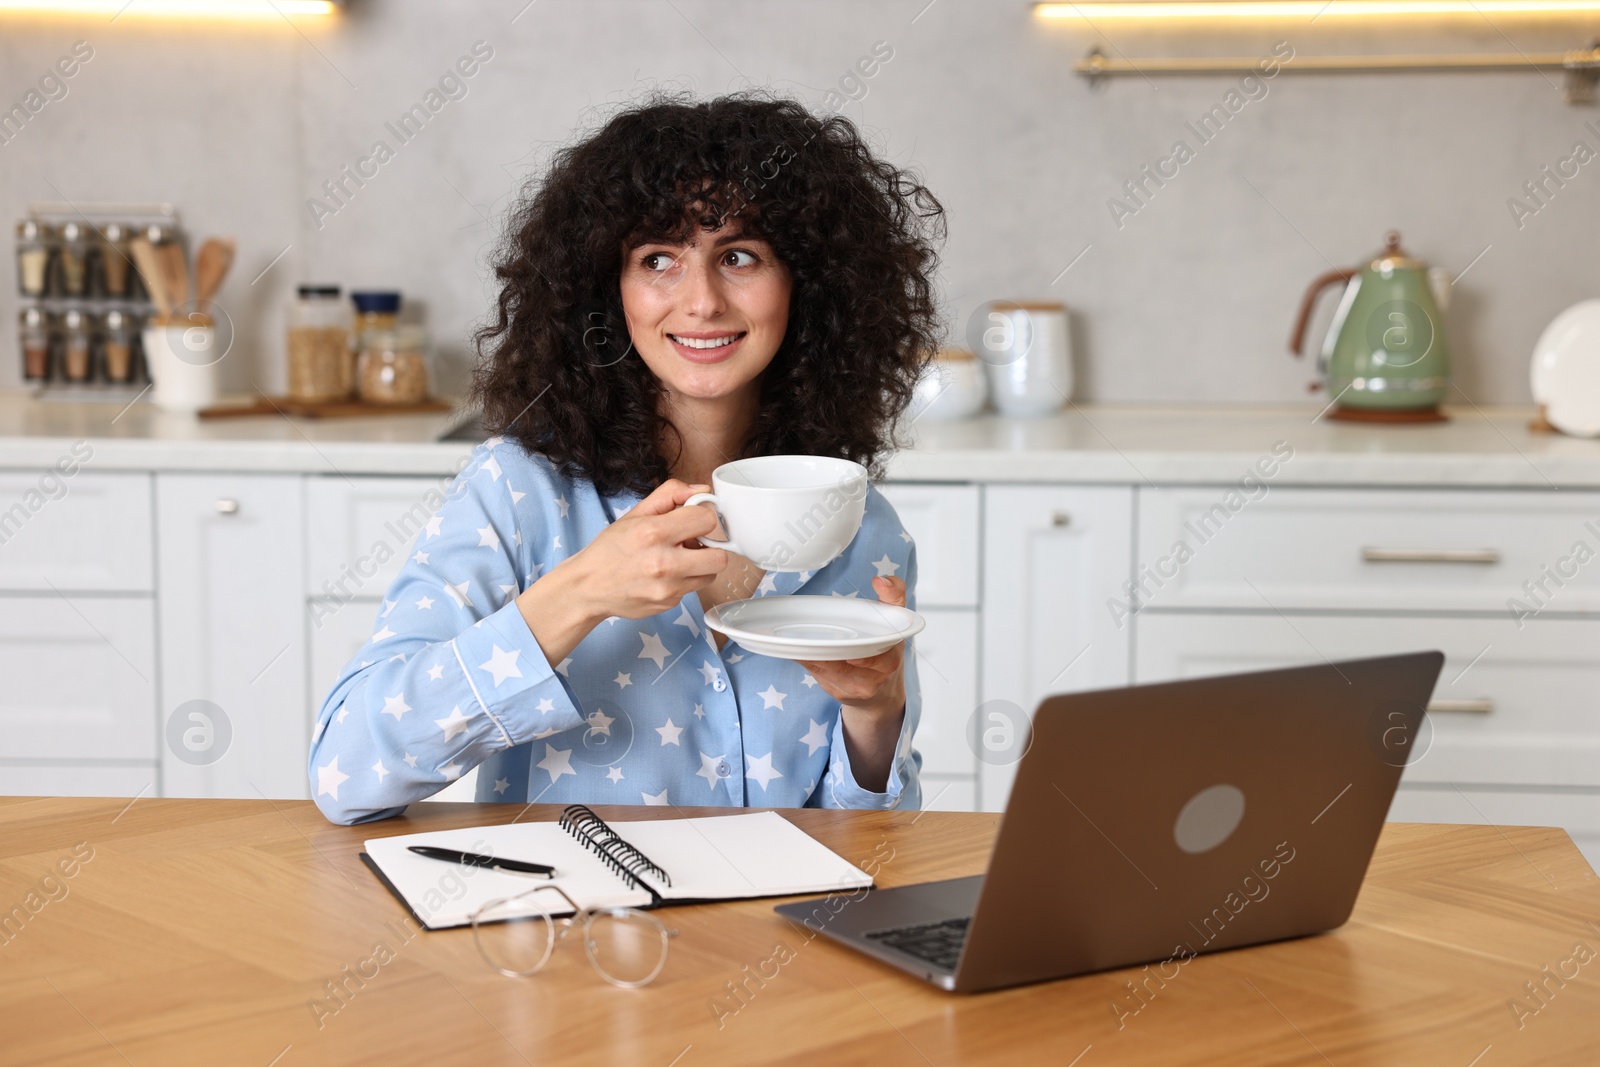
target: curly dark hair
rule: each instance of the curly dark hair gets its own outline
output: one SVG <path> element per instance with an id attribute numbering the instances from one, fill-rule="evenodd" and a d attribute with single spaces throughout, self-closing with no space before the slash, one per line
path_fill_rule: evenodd
<path id="1" fill-rule="evenodd" d="M 687 96 L 655 95 L 612 116 L 598 132 L 557 152 L 546 175 L 525 190 L 493 266 L 502 286 L 495 311 L 476 335 L 479 357 L 471 390 L 489 432 L 513 437 L 569 475 L 587 477 L 604 494 L 627 488 L 645 494 L 669 476 L 674 432 L 657 407 L 664 388 L 630 347 L 620 294 L 623 249 L 654 241 L 677 243 L 733 220 L 770 244 L 793 278 L 787 329 L 779 350 L 761 376 L 758 414 L 740 456 L 797 453 L 852 459 L 881 479 L 882 461 L 919 375 L 937 350 L 941 325 L 931 278 L 945 233 L 944 208 L 914 175 L 874 156 L 851 120 L 835 114 L 817 118 L 797 101 L 747 91 L 698 102 Z"/>

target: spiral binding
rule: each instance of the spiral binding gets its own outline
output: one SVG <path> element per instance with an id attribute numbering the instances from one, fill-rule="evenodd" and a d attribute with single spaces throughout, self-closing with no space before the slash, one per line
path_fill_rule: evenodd
<path id="1" fill-rule="evenodd" d="M 595 853 L 613 870 L 634 888 L 655 892 L 652 888 L 642 881 L 642 874 L 653 873 L 667 888 L 672 885 L 670 877 L 665 871 L 636 848 L 616 834 L 608 824 L 585 805 L 578 804 L 565 807 L 558 820 L 558 824 Z"/>

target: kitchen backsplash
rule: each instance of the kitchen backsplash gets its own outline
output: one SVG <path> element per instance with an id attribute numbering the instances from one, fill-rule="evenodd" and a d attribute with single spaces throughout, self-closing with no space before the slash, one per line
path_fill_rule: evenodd
<path id="1" fill-rule="evenodd" d="M 1473 403 L 1527 403 L 1528 357 L 1541 328 L 1566 305 L 1600 293 L 1600 175 L 1597 109 L 1562 104 L 1558 74 L 1308 75 L 1292 71 L 1295 57 L 1326 52 L 1492 50 L 1577 48 L 1585 34 L 1498 22 L 1470 32 L 1389 34 L 1306 25 L 1191 36 L 1115 31 L 1111 41 L 1034 18 L 1022 1 L 942 0 L 734 3 L 723 0 L 592 0 L 588 2 L 353 0 L 347 13 L 326 23 L 238 28 L 130 20 L 6 18 L 0 65 L 0 219 L 19 219 L 30 201 L 147 201 L 180 203 L 192 232 L 237 234 L 240 256 L 220 296 L 237 336 L 222 368 L 225 387 L 284 390 L 284 315 L 297 282 L 399 289 L 423 309 L 438 341 L 437 385 L 458 390 L 470 365 L 470 333 L 495 294 L 487 263 L 508 203 L 576 128 L 650 87 L 710 93 L 761 85 L 858 120 L 896 164 L 915 166 L 951 213 L 942 279 L 954 343 L 986 299 L 1060 299 L 1071 309 L 1077 398 L 1101 401 L 1302 402 L 1314 368 L 1284 350 L 1298 297 L 1313 275 L 1367 260 L 1396 227 L 1410 252 L 1457 275 L 1449 318 L 1457 382 Z M 1275 64 L 1270 77 L 1123 78 L 1093 88 L 1070 69 L 1097 39 L 1106 52 L 1252 55 Z M 15 258 L 0 269 L 0 387 L 20 384 Z M 72 76 L 55 76 L 58 59 L 75 56 Z M 1311 327 L 1318 346 L 1332 300 Z"/>

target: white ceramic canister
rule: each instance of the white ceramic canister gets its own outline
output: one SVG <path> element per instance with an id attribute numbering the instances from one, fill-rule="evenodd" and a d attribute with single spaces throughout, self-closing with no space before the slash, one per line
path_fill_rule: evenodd
<path id="1" fill-rule="evenodd" d="M 1004 415 L 1023 417 L 1047 415 L 1061 410 L 1071 399 L 1073 382 L 1067 310 L 1061 303 L 996 301 L 986 305 L 974 352 L 985 365 L 996 408 Z"/>
<path id="2" fill-rule="evenodd" d="M 169 411 L 192 412 L 214 404 L 218 397 L 218 363 L 221 357 L 216 351 L 216 331 L 213 325 L 146 325 L 141 334 L 147 366 L 153 385 L 152 400 L 158 408 Z"/>
<path id="3" fill-rule="evenodd" d="M 968 349 L 947 348 L 941 350 L 935 359 L 930 362 L 916 384 L 910 409 L 910 416 L 913 420 L 925 418 L 929 421 L 956 421 L 972 417 L 982 410 L 987 397 L 988 385 L 983 367 Z"/>

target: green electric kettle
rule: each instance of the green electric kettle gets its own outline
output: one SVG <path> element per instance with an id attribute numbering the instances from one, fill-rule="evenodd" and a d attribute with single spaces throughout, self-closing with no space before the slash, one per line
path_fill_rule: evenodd
<path id="1" fill-rule="evenodd" d="M 1293 354 L 1302 355 L 1305 332 L 1317 299 L 1323 289 L 1341 280 L 1348 283 L 1326 336 L 1317 366 L 1332 402 L 1329 417 L 1357 421 L 1403 422 L 1443 420 L 1439 407 L 1449 384 L 1449 355 L 1441 310 L 1449 291 L 1442 273 L 1403 253 L 1398 232 L 1389 231 L 1384 250 L 1363 268 L 1330 271 L 1314 280 L 1302 300 L 1289 345 Z"/>

